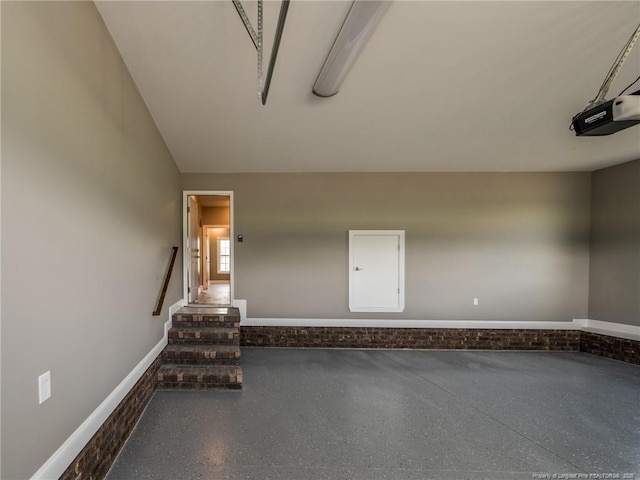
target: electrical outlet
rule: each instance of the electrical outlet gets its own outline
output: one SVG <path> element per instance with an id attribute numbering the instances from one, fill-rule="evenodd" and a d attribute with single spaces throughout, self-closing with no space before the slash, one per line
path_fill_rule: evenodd
<path id="1" fill-rule="evenodd" d="M 38 377 L 39 395 L 39 403 L 41 404 L 47 400 L 51 397 L 51 378 L 50 371 L 48 371 Z"/>
<path id="2" fill-rule="evenodd" d="M 479 304 L 479 299 L 476 297 L 474 297 L 473 300 L 473 304 L 474 306 L 478 306 Z"/>

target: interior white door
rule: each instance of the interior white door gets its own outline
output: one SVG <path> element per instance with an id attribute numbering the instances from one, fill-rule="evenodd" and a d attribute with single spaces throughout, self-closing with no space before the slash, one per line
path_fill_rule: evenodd
<path id="1" fill-rule="evenodd" d="M 207 228 L 205 237 L 206 239 L 203 246 L 205 250 L 206 257 L 205 260 L 204 285 L 205 290 L 209 288 L 209 283 L 211 280 L 211 241 L 213 238 L 213 231 L 211 228 Z"/>
<path id="2" fill-rule="evenodd" d="M 349 309 L 353 312 L 399 312 L 404 310 L 404 231 L 350 231 L 350 276 Z"/>
<path id="3" fill-rule="evenodd" d="M 204 242 L 201 246 L 205 256 L 203 263 L 203 280 L 202 285 L 204 290 L 208 289 L 211 277 L 210 272 L 210 229 L 203 229 Z"/>
<path id="4" fill-rule="evenodd" d="M 200 283 L 200 275 L 199 268 L 200 260 L 198 211 L 198 207 L 197 203 L 193 197 L 189 195 L 188 200 L 187 225 L 187 245 L 189 261 L 188 282 L 188 302 L 193 303 L 197 300 L 198 294 L 198 290 Z"/>

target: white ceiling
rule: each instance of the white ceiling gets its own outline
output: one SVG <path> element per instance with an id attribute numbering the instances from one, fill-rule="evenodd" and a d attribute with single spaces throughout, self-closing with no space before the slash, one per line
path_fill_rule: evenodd
<path id="1" fill-rule="evenodd" d="M 587 171 L 640 158 L 640 125 L 606 137 L 577 138 L 568 128 L 572 117 L 594 97 L 612 63 L 640 20 L 640 1 L 438 1 L 395 1 L 337 95 L 326 99 L 313 96 L 312 86 L 351 3 L 347 1 L 292 1 L 266 107 L 261 105 L 256 93 L 256 52 L 231 0 L 221 1 L 103 1 L 96 4 L 181 172 L 500 171 Z M 640 45 L 636 45 L 606 98 L 616 95 L 640 74 Z M 281 2 L 268 0 L 265 4 L 265 70 Z M 255 25 L 256 2 L 242 1 Z"/>

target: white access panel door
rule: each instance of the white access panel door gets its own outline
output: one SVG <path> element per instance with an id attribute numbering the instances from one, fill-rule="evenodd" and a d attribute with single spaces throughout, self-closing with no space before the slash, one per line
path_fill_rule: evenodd
<path id="1" fill-rule="evenodd" d="M 368 230 L 351 230 L 349 234 L 349 311 L 354 312 L 402 312 L 404 308 L 404 231 Z"/>

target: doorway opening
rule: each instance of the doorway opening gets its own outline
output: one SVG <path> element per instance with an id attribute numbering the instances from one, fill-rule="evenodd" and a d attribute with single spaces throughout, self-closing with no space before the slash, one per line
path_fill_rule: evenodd
<path id="1" fill-rule="evenodd" d="M 184 251 L 184 298 L 186 304 L 196 306 L 233 306 L 233 192 L 223 191 L 184 191 L 183 231 Z"/>

